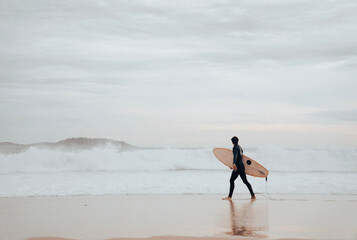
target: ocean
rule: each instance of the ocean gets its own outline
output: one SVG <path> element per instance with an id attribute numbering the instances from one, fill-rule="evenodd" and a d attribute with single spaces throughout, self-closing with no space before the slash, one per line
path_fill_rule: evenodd
<path id="1" fill-rule="evenodd" d="M 17 153 L 0 153 L 0 197 L 21 196 L 54 196 L 77 195 L 127 194 L 218 194 L 227 195 L 229 187 L 230 170 L 215 158 L 211 148 L 187 149 L 168 148 L 156 149 L 134 149 L 123 151 L 117 145 L 109 144 L 95 146 L 89 149 L 76 150 L 72 149 L 54 149 L 32 146 L 27 149 Z M 273 194 L 357 194 L 357 150 L 350 147 L 322 148 L 288 148 L 272 145 L 263 145 L 257 148 L 244 148 L 244 154 L 256 160 L 270 171 L 267 182 L 264 178 L 247 177 L 256 193 Z M 239 177 L 236 181 L 235 193 L 245 194 L 249 197 L 248 190 Z M 229 148 L 232 146 L 219 146 Z"/>

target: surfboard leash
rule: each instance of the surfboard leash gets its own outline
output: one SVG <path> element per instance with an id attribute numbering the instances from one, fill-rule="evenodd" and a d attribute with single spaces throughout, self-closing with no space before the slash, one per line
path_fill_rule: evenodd
<path id="1" fill-rule="evenodd" d="M 270 196 L 270 195 L 268 191 L 268 182 L 267 184 L 268 179 L 266 176 L 265 180 L 266 178 L 266 195 L 263 193 L 257 193 L 260 194 L 266 198 L 266 199 L 273 200 L 277 200 Z"/>
<path id="2" fill-rule="evenodd" d="M 268 191 L 268 183 L 267 179 L 268 179 L 266 176 L 266 193 L 268 197 L 268 199 L 273 200 L 277 200 L 272 197 L 271 196 Z"/>

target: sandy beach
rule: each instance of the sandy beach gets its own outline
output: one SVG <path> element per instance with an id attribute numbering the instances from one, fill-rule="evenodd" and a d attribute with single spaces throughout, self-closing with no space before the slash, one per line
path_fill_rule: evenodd
<path id="1" fill-rule="evenodd" d="M 136 0 L 57 1 L 53 0 L 14 1 L 3 0 L 0 8 L 0 240 L 231 240 L 357 240 L 357 41 L 357 0 L 327 1 L 323 0 L 305 1 Z M 233 200 L 221 200 L 233 192 Z"/>
<path id="2" fill-rule="evenodd" d="M 64 239 L 89 240 L 140 239 L 144 238 L 153 239 L 194 239 L 198 238 L 223 239 L 357 239 L 357 195 L 273 195 L 269 200 L 266 195 L 259 194 L 256 201 L 252 201 L 245 195 L 236 195 L 232 201 L 223 201 L 220 195 L 113 195 L 91 196 L 39 197 L 18 197 L 0 198 L 0 240 L 47 240 Z"/>

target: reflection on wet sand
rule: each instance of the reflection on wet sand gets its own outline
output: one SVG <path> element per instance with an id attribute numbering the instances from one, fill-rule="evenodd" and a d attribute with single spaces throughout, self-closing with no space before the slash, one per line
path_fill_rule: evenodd
<path id="1" fill-rule="evenodd" d="M 268 213 L 266 204 L 258 204 L 254 201 L 251 201 L 235 206 L 235 203 L 230 199 L 231 221 L 231 232 L 228 233 L 231 235 L 260 238 L 265 238 L 268 236 L 263 234 L 268 230 Z"/>

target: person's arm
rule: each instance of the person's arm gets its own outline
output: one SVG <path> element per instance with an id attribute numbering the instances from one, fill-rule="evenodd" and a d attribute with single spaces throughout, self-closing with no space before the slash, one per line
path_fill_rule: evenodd
<path id="1" fill-rule="evenodd" d="M 239 152 L 238 154 L 239 148 L 235 147 L 233 149 L 233 169 L 236 170 L 237 170 L 237 166 L 236 165 L 238 156 Z"/>
<path id="2" fill-rule="evenodd" d="M 237 159 L 238 155 L 238 148 L 234 147 L 233 150 L 233 164 L 236 164 Z"/>

